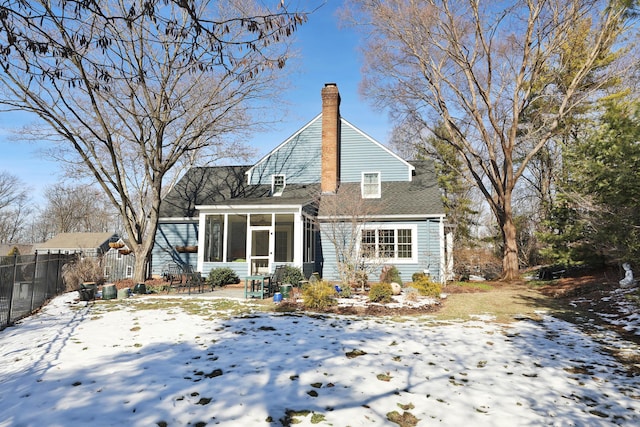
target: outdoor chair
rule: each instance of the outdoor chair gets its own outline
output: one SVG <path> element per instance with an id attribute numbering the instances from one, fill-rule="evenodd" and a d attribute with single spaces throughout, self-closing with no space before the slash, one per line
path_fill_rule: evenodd
<path id="1" fill-rule="evenodd" d="M 280 291 L 280 287 L 283 283 L 284 275 L 284 266 L 280 265 L 275 267 L 274 273 L 270 276 L 269 281 L 269 295 L 272 295 Z"/>

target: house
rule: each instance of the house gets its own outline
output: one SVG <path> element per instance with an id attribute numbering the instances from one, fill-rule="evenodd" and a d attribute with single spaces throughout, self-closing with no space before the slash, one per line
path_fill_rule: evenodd
<path id="1" fill-rule="evenodd" d="M 102 263 L 105 279 L 109 281 L 114 281 L 133 277 L 135 259 L 128 246 L 125 241 L 113 233 L 105 232 L 96 233 L 86 232 L 79 232 L 75 233 L 60 233 L 44 243 L 34 245 L 35 253 L 49 253 L 78 254 L 83 257 L 91 257 L 100 258 Z"/>
<path id="2" fill-rule="evenodd" d="M 340 116 L 340 96 L 336 84 L 329 83 L 321 90 L 322 110 L 320 114 L 252 166 L 195 167 L 189 170 L 163 200 L 152 259 L 151 273 L 159 276 L 169 263 L 191 265 L 205 275 L 214 267 L 231 267 L 241 278 L 255 274 L 269 274 L 278 265 L 286 264 L 300 267 L 307 276 L 316 272 L 328 280 L 339 280 L 339 268 L 346 257 L 356 254 L 358 262 L 379 268 L 385 265 L 395 265 L 406 282 L 416 272 L 428 271 L 435 280 L 443 281 L 450 251 L 446 246 L 444 211 L 432 161 L 407 162 Z M 336 247 L 335 229 L 356 222 L 359 226 L 351 229 L 355 244 L 343 251 Z"/>

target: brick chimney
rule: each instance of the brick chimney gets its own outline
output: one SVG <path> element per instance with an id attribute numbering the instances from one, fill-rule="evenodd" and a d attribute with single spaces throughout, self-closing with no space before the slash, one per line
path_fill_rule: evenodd
<path id="1" fill-rule="evenodd" d="M 322 193 L 336 193 L 340 182 L 339 170 L 340 172 L 340 115 L 339 111 L 340 97 L 336 83 L 326 83 L 321 92 L 322 100 L 322 145 L 321 168 L 321 189 Z"/>

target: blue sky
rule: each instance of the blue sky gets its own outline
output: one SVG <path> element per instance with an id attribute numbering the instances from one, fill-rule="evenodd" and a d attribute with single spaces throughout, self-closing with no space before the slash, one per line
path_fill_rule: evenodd
<path id="1" fill-rule="evenodd" d="M 386 114 L 376 111 L 359 95 L 358 88 L 360 77 L 361 62 L 358 47 L 359 40 L 357 35 L 352 29 L 340 28 L 339 20 L 335 13 L 342 2 L 335 0 L 327 0 L 326 4 L 313 14 L 307 23 L 300 27 L 297 33 L 294 47 L 301 53 L 300 66 L 292 76 L 291 88 L 284 96 L 289 105 L 288 113 L 279 124 L 275 124 L 272 132 L 262 133 L 249 143 L 258 150 L 256 160 L 279 144 L 321 112 L 321 103 L 320 92 L 325 83 L 331 82 L 337 83 L 341 96 L 341 113 L 344 118 L 367 134 L 383 144 L 387 143 L 391 127 Z M 33 198 L 36 203 L 41 201 L 44 187 L 55 182 L 58 178 L 56 163 L 41 156 L 38 152 L 39 144 L 18 142 L 12 139 L 10 128 L 26 124 L 32 121 L 27 115 L 0 113 L 0 171 L 5 171 L 19 177 L 33 189 Z"/>

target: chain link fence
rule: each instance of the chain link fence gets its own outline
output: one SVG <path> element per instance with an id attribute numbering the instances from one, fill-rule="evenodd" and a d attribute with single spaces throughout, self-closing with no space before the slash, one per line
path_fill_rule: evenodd
<path id="1" fill-rule="evenodd" d="M 45 254 L 8 256 L 0 257 L 0 330 L 31 314 L 40 308 L 49 300 L 65 291 L 65 287 L 62 275 L 62 268 L 64 264 L 75 259 L 76 255 L 53 253 Z"/>

